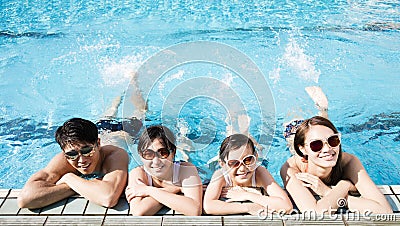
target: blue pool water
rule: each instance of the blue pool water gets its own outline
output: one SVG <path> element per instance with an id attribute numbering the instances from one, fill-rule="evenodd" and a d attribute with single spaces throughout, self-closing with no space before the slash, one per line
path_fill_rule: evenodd
<path id="1" fill-rule="evenodd" d="M 195 141 L 196 151 L 189 153 L 190 158 L 199 168 L 204 181 L 212 173 L 207 163 L 217 152 L 225 133 L 227 109 L 219 100 L 208 96 L 199 96 L 179 105 L 169 105 L 168 109 L 179 109 L 179 116 L 162 110 L 171 93 L 186 95 L 194 91 L 181 84 L 198 77 L 207 78 L 204 82 L 225 81 L 241 99 L 251 120 L 250 131 L 256 139 L 272 137 L 272 142 L 263 142 L 269 170 L 280 184 L 279 168 L 290 155 L 282 135 L 282 124 L 295 117 L 308 117 L 318 113 L 303 88 L 315 85 L 320 86 L 329 98 L 329 117 L 343 134 L 343 149 L 358 156 L 376 184 L 400 184 L 400 107 L 399 95 L 400 85 L 400 3 L 396 1 L 363 0 L 359 1 L 306 1 L 300 0 L 272 1 L 187 1 L 180 3 L 165 1 L 156 2 L 122 1 L 23 1 L 12 0 L 0 2 L 0 176 L 0 188 L 21 188 L 30 175 L 43 167 L 60 150 L 53 137 L 56 128 L 71 117 L 83 117 L 94 121 L 98 119 L 116 96 L 120 95 L 127 89 L 131 73 L 139 68 L 148 59 L 164 49 L 178 44 L 200 41 L 210 41 L 232 47 L 245 55 L 257 65 L 267 83 L 272 93 L 275 124 L 260 132 L 260 117 L 256 112 L 260 101 L 241 77 L 228 69 L 207 63 L 181 65 L 170 70 L 153 82 L 141 76 L 139 82 L 154 84 L 149 96 L 148 124 L 164 123 L 177 132 L 177 118 L 189 128 L 189 137 Z M 225 92 L 206 85 L 203 91 L 208 93 Z M 130 168 L 138 164 L 132 160 Z"/>

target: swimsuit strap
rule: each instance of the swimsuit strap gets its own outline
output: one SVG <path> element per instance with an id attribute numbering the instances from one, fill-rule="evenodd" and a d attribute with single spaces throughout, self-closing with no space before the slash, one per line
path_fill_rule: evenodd
<path id="1" fill-rule="evenodd" d="M 179 182 L 179 177 L 180 163 L 179 161 L 175 161 L 173 167 L 173 173 L 172 184 L 174 184 L 174 185 Z"/>
<path id="2" fill-rule="evenodd" d="M 257 183 L 256 182 L 256 173 L 257 167 L 254 171 L 253 175 L 252 176 L 252 187 L 256 187 Z"/>
<path id="3" fill-rule="evenodd" d="M 150 173 L 148 172 L 147 171 L 144 166 L 143 169 L 145 172 L 147 176 L 148 182 L 149 183 L 148 186 L 153 186 L 152 179 L 152 177 Z"/>
<path id="4" fill-rule="evenodd" d="M 223 174 L 226 184 L 227 187 L 231 187 L 233 184 L 231 179 L 228 173 L 223 170 Z"/>
<path id="5" fill-rule="evenodd" d="M 180 166 L 180 162 L 176 161 L 178 162 L 174 162 L 173 169 L 173 175 L 172 184 L 177 184 L 179 181 L 179 174 Z M 143 167 L 144 170 L 147 176 L 148 180 L 149 186 L 153 186 L 152 179 L 152 177 L 150 173 Z"/>

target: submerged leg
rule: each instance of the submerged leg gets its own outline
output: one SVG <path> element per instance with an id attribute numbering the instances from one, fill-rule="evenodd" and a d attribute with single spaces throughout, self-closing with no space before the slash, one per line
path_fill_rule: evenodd
<path id="1" fill-rule="evenodd" d="M 112 102 L 111 106 L 104 112 L 103 117 L 106 118 L 116 118 L 118 111 L 118 109 L 122 101 L 122 97 L 121 96 L 117 96 Z"/>
<path id="2" fill-rule="evenodd" d="M 132 73 L 132 79 L 131 86 L 133 87 L 132 92 L 130 98 L 130 100 L 133 105 L 135 110 L 132 112 L 131 117 L 139 119 L 144 119 L 146 111 L 148 110 L 147 108 L 147 104 L 142 95 L 140 88 L 139 89 L 138 77 L 136 73 Z"/>
<path id="3" fill-rule="evenodd" d="M 310 97 L 314 102 L 317 109 L 319 110 L 318 115 L 324 117 L 324 118 L 328 118 L 328 100 L 325 94 L 320 87 L 316 86 L 309 86 L 311 87 L 306 87 L 305 90 Z M 303 120 L 301 119 L 293 119 L 293 120 L 289 122 L 284 124 L 284 136 L 287 142 L 287 146 L 288 146 L 291 153 L 291 154 L 295 154 L 294 143 L 293 145 L 295 133 L 297 129 L 297 127 L 301 124 Z"/>
<path id="4" fill-rule="evenodd" d="M 229 136 L 236 133 L 240 133 L 246 135 L 251 139 L 255 146 L 259 151 L 263 150 L 263 146 L 256 141 L 254 137 L 250 134 L 249 129 L 250 125 L 251 117 L 246 114 L 239 114 L 238 116 L 234 115 L 232 119 L 232 123 L 229 123 L 229 117 L 227 116 L 225 120 L 227 124 L 226 129 L 226 136 Z"/>

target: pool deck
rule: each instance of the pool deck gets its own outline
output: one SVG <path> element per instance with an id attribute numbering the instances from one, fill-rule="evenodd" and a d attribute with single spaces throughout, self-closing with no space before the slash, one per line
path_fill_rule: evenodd
<path id="1" fill-rule="evenodd" d="M 116 206 L 112 208 L 106 208 L 97 205 L 79 196 L 74 196 L 51 205 L 40 209 L 33 209 L 19 208 L 17 205 L 17 198 L 21 189 L 0 189 L 0 225 L 108 225 L 166 225 L 385 225 L 389 224 L 400 225 L 400 185 L 380 185 L 379 188 L 389 202 L 395 214 L 373 215 L 361 217 L 347 214 L 328 215 L 313 217 L 305 217 L 299 214 L 286 215 L 282 217 L 275 215 L 265 216 L 265 219 L 261 219 L 257 216 L 243 215 L 217 216 L 208 216 L 188 217 L 167 208 L 160 210 L 155 216 L 141 217 L 130 216 L 129 212 L 130 210 L 125 198 L 121 198 Z"/>

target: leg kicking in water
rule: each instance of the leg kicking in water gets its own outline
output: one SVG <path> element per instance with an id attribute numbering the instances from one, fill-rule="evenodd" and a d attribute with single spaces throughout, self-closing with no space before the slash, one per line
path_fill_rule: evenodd
<path id="1" fill-rule="evenodd" d="M 313 100 L 316 107 L 319 110 L 318 115 L 325 118 L 328 118 L 328 100 L 326 96 L 320 87 L 316 86 L 309 86 L 311 87 L 306 87 L 305 90 L 312 100 Z M 294 141 L 294 136 L 296 132 L 297 129 L 304 120 L 302 119 L 294 119 L 288 123 L 285 123 L 284 126 L 285 129 L 283 134 L 287 142 L 287 145 L 292 155 L 295 154 L 295 150 L 293 145 Z"/>
<path id="2" fill-rule="evenodd" d="M 123 118 L 117 119 L 118 111 L 124 98 L 126 98 L 126 94 L 124 92 L 121 96 L 117 96 L 112 102 L 111 106 L 104 113 L 102 119 L 95 123 L 99 130 L 101 138 L 105 144 L 112 144 L 127 150 L 129 145 L 133 144 L 133 139 L 137 137 L 140 131 L 143 126 L 143 122 L 147 109 L 147 105 L 140 91 L 136 73 L 132 73 L 132 79 L 131 85 L 133 89 L 130 95 L 129 99 L 132 104 L 134 109 L 128 118 Z"/>

